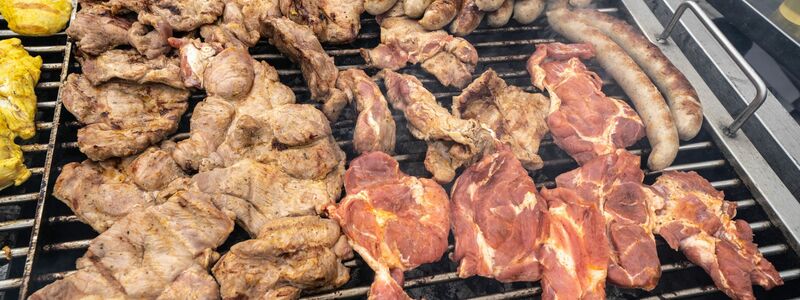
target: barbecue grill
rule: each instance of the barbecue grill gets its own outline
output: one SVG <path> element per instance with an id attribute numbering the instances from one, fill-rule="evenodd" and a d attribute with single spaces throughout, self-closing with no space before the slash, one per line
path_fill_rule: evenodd
<path id="1" fill-rule="evenodd" d="M 756 295 L 761 298 L 782 299 L 800 297 L 800 245 L 800 204 L 784 182 L 792 172 L 770 167 L 770 163 L 792 157 L 788 150 L 783 156 L 770 154 L 766 160 L 747 136 L 759 129 L 761 114 L 746 122 L 743 130 L 727 136 L 725 130 L 744 106 L 726 108 L 717 97 L 729 96 L 734 87 L 749 84 L 743 72 L 722 72 L 731 66 L 717 64 L 725 55 L 696 17 L 687 13 L 672 33 L 672 38 L 659 46 L 696 87 L 705 108 L 705 123 L 702 132 L 693 140 L 681 143 L 679 154 L 671 170 L 696 171 L 738 204 L 738 217 L 750 223 L 760 250 L 775 265 L 787 284 L 769 291 L 755 287 Z M 5 261 L 6 279 L 0 281 L 0 290 L 7 299 L 24 298 L 45 285 L 75 270 L 75 260 L 83 255 L 91 239 L 97 235 L 88 225 L 80 223 L 67 207 L 51 195 L 52 185 L 65 164 L 86 159 L 77 149 L 76 134 L 80 126 L 69 112 L 64 113 L 57 91 L 67 74 L 81 71 L 72 53 L 72 44 L 62 32 L 54 36 L 43 38 L 22 38 L 27 50 L 44 58 L 42 78 L 36 89 L 39 102 L 36 123 L 38 131 L 36 137 L 23 143 L 26 164 L 34 174 L 25 184 L 0 191 L 0 234 L 7 246 L 0 254 Z M 564 40 L 547 27 L 546 20 L 540 19 L 533 24 L 522 26 L 514 22 L 501 28 L 490 28 L 483 25 L 466 37 L 478 50 L 480 58 L 474 77 L 491 67 L 510 84 L 535 92 L 523 65 L 537 44 Z M 440 262 L 425 265 L 406 273 L 405 289 L 413 298 L 442 299 L 506 299 L 536 296 L 542 292 L 539 283 L 500 283 L 491 279 L 475 277 L 461 280 L 456 274 L 456 265 L 445 254 Z M 658 287 L 651 292 L 607 287 L 609 298 L 678 298 L 689 297 L 724 298 L 703 270 L 687 261 L 683 255 L 668 248 L 664 241 L 658 238 L 658 253 L 662 263 L 663 274 Z M 623 0 L 619 1 L 595 1 L 602 11 L 616 15 L 638 26 L 653 40 L 663 29 L 680 0 Z M 401 112 L 393 111 L 398 131 L 395 157 L 405 172 L 411 175 L 429 177 L 423 165 L 426 144 L 411 137 Z M 325 46 L 339 68 L 366 68 L 357 49 L 375 47 L 379 41 L 379 27 L 371 16 L 363 15 L 361 33 L 353 44 L 342 46 Z M 267 61 L 279 70 L 281 81 L 292 88 L 301 102 L 309 102 L 309 94 L 298 68 L 263 39 L 251 51 L 255 59 Z M 365 298 L 374 274 L 363 261 L 357 258 L 345 263 L 351 270 L 351 280 L 338 290 L 303 296 L 307 299 Z M 556 176 L 578 165 L 546 137 L 542 142 L 540 154 L 545 161 L 543 169 L 530 173 L 538 187 L 553 187 Z M 335 138 L 351 160 L 356 156 L 351 142 L 356 112 L 349 107 L 332 126 Z M 452 96 L 460 94 L 459 90 L 444 87 L 416 66 L 402 70 L 417 76 L 432 91 L 443 106 L 450 108 Z M 195 92 L 190 99 L 191 105 L 173 139 L 185 139 L 193 106 L 206 96 Z M 603 89 L 610 96 L 627 99 L 620 88 L 595 64 L 588 65 L 605 79 Z M 238 227 L 219 251 L 224 252 L 232 245 L 250 237 Z M 649 146 L 645 138 L 632 148 L 634 154 L 648 154 Z M 1 20 L 0 38 L 16 37 Z M 660 172 L 646 171 L 645 183 L 652 183 Z M 750 90 L 733 94 L 749 101 Z"/>

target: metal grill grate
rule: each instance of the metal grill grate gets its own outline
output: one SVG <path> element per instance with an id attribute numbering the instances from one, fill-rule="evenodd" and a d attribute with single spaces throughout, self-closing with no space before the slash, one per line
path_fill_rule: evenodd
<path id="1" fill-rule="evenodd" d="M 42 80 L 36 92 L 39 97 L 38 136 L 24 146 L 27 165 L 33 168 L 35 175 L 23 186 L 4 190 L 0 199 L 0 208 L 19 207 L 19 213 L 12 220 L 0 223 L 0 233 L 8 233 L 11 248 L 7 264 L 10 268 L 9 279 L 0 281 L 0 290 L 5 290 L 9 299 L 19 295 L 23 297 L 74 270 L 75 260 L 84 254 L 90 240 L 97 235 L 90 227 L 79 222 L 67 207 L 51 196 L 49 190 L 64 164 L 85 159 L 77 149 L 76 136 L 79 125 L 68 112 L 59 120 L 61 105 L 57 98 L 57 89 L 67 72 L 79 72 L 64 33 L 54 37 L 23 40 L 32 52 L 43 55 L 45 63 Z M 800 260 L 745 186 L 707 132 L 702 132 L 695 140 L 683 143 L 672 170 L 697 171 L 739 205 L 738 217 L 749 222 L 755 233 L 755 240 L 766 257 L 774 263 L 786 281 L 786 285 L 768 292 L 756 287 L 757 297 L 780 299 L 800 296 L 800 291 L 793 287 L 800 283 Z M 466 38 L 478 49 L 480 59 L 474 77 L 491 67 L 509 83 L 533 92 L 524 64 L 536 44 L 561 40 L 540 19 L 534 25 L 522 26 L 513 22 L 504 28 L 481 27 Z M 448 259 L 452 246 L 440 262 L 422 266 L 406 273 L 405 288 L 413 298 L 442 299 L 505 299 L 536 296 L 541 292 L 539 283 L 521 283 L 505 284 L 483 278 L 459 279 L 455 273 L 456 265 Z M 664 273 L 658 287 L 650 292 L 620 289 L 608 285 L 608 295 L 612 298 L 635 298 L 646 297 L 673 298 L 699 296 L 725 298 L 714 288 L 710 279 L 702 270 L 688 262 L 682 255 L 671 250 L 659 238 L 658 249 Z M 407 129 L 402 113 L 392 110 L 398 129 L 396 157 L 404 171 L 412 175 L 429 177 L 423 166 L 425 143 L 414 139 Z M 340 68 L 366 68 L 358 53 L 358 47 L 372 48 L 378 44 L 379 28 L 372 17 L 363 16 L 361 33 L 352 45 L 325 47 Z M 283 82 L 292 88 L 300 101 L 308 102 L 309 94 L 298 68 L 263 40 L 250 51 L 256 59 L 266 61 L 277 68 Z M 545 161 L 544 169 L 530 173 L 539 187 L 553 187 L 555 176 L 576 167 L 576 163 L 547 138 L 541 142 L 540 154 Z M 306 299 L 364 298 L 372 281 L 373 273 L 359 258 L 345 263 L 351 270 L 351 281 L 336 291 L 306 296 Z M 334 135 L 350 161 L 355 157 L 351 141 L 356 114 L 349 107 L 332 127 Z M 444 87 L 418 67 L 409 67 L 402 71 L 417 76 L 432 91 L 443 106 L 450 108 L 451 97 L 459 94 L 459 90 Z M 196 93 L 190 99 L 190 108 L 182 120 L 176 139 L 185 138 L 189 128 L 188 121 L 195 104 L 204 99 L 204 94 Z M 238 227 L 219 251 L 226 251 L 231 245 L 250 238 Z M 600 71 L 606 80 L 603 89 L 609 95 L 625 99 L 624 93 Z M 650 148 L 644 139 L 632 148 L 635 154 L 646 154 Z M 617 8 L 603 2 L 606 12 L 620 14 Z M 652 183 L 658 172 L 647 172 L 646 183 Z M 15 36 L 9 31 L 0 29 L 0 38 Z M 596 65 L 589 64 L 590 69 L 601 71 Z M 38 213 L 45 213 L 40 222 Z M 32 256 L 29 249 L 36 249 Z"/>

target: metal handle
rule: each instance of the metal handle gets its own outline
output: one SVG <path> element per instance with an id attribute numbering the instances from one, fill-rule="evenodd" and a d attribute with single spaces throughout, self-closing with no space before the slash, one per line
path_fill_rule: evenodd
<path id="1" fill-rule="evenodd" d="M 724 128 L 724 133 L 731 137 L 735 137 L 737 132 L 741 127 L 762 105 L 765 102 L 767 94 L 767 87 L 763 80 L 723 34 L 701 7 L 695 1 L 689 0 L 680 4 L 669 22 L 662 33 L 655 39 L 660 43 L 665 44 L 670 34 L 687 8 L 691 9 L 702 23 L 711 33 L 716 40 L 721 44 L 723 48 L 743 71 L 756 88 L 756 94 L 752 101 L 746 107 L 734 120 L 728 127 Z"/>

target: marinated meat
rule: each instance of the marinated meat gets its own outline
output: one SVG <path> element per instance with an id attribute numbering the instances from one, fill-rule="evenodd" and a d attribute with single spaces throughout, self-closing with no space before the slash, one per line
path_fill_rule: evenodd
<path id="1" fill-rule="evenodd" d="M 536 51 L 527 62 L 532 84 L 541 89 L 547 89 L 553 101 L 547 121 L 555 143 L 573 157 L 579 164 L 583 164 L 598 156 L 614 153 L 616 149 L 623 149 L 632 145 L 643 137 L 645 133 L 644 125 L 636 112 L 624 101 L 607 97 L 601 90 L 602 82 L 597 74 L 588 70 L 579 59 L 587 59 L 593 56 L 593 50 L 590 45 L 582 44 L 567 45 L 555 43 L 551 44 L 538 45 Z"/>
<path id="2" fill-rule="evenodd" d="M 298 24 L 286 18 L 271 18 L 266 21 L 266 34 L 269 38 L 269 42 L 292 61 L 300 65 L 300 69 L 307 83 L 312 99 L 323 103 L 323 111 L 330 121 L 337 120 L 342 108 L 348 103 L 346 97 L 342 91 L 338 90 L 335 86 L 338 74 L 338 70 L 334 64 L 333 58 L 327 55 L 321 45 L 308 26 Z"/>
<path id="3" fill-rule="evenodd" d="M 517 159 L 521 161 L 524 167 L 529 170 L 537 170 L 543 166 L 543 162 L 537 153 L 539 148 L 540 141 L 548 131 L 545 121 L 549 111 L 550 103 L 549 99 L 540 94 L 527 93 L 518 87 L 507 85 L 503 79 L 499 77 L 495 71 L 489 69 L 464 89 L 460 95 L 453 98 L 453 114 L 457 117 L 464 119 L 474 119 L 492 129 L 499 140 L 510 147 Z"/>
<path id="4" fill-rule="evenodd" d="M 209 196 L 184 190 L 176 190 L 164 203 L 132 212 L 92 240 L 85 255 L 76 262 L 78 270 L 32 294 L 30 299 L 69 299 L 82 298 L 105 299 L 113 298 L 186 299 L 218 299 L 219 288 L 216 282 L 206 271 L 219 255 L 212 250 L 222 244 L 233 229 L 233 222 L 212 204 Z"/>
<path id="5" fill-rule="evenodd" d="M 225 1 L 221 0 L 121 0 L 111 0 L 107 2 L 113 9 L 116 12 L 128 10 L 137 13 L 139 22 L 155 27 L 160 23 L 164 22 L 174 30 L 186 32 L 194 30 L 203 25 L 213 23 L 217 18 L 223 14 Z"/>
<path id="6" fill-rule="evenodd" d="M 470 43 L 462 38 L 454 37 L 442 30 L 432 31 L 425 30 L 417 21 L 403 17 L 392 17 L 381 20 L 381 44 L 372 49 L 361 49 L 361 53 L 368 65 L 375 68 L 397 70 L 409 63 L 414 64 L 421 63 L 423 69 L 436 77 L 439 82 L 446 86 L 451 86 L 463 88 L 470 82 L 478 59 L 477 51 Z"/>
<path id="7" fill-rule="evenodd" d="M 319 0 L 280 0 L 280 10 L 284 16 L 297 23 L 309 26 L 321 43 L 343 44 L 351 42 L 355 40 L 360 29 L 360 16 L 364 11 L 364 0 L 351 0 L 341 1 Z"/>
<path id="8" fill-rule="evenodd" d="M 607 239 L 604 229 L 604 223 L 603 214 L 596 204 L 584 199 L 572 190 L 558 187 L 554 189 L 542 189 L 541 194 L 546 201 L 549 208 L 545 218 L 545 239 L 539 255 L 543 271 L 542 278 L 542 299 L 605 299 L 605 284 L 610 252 L 607 243 L 599 242 Z"/>
<path id="9" fill-rule="evenodd" d="M 375 278 L 369 293 L 370 299 L 409 299 L 402 289 L 403 271 L 412 269 L 422 264 L 438 261 L 447 248 L 450 222 L 449 217 L 449 200 L 443 188 L 432 180 L 409 176 L 400 171 L 398 163 L 393 158 L 382 152 L 370 152 L 353 160 L 345 175 L 345 187 L 347 195 L 338 206 L 329 208 L 330 217 L 339 222 L 351 245 L 375 272 Z"/>
<path id="10" fill-rule="evenodd" d="M 111 159 L 100 162 L 86 160 L 81 163 L 72 162 L 64 166 L 55 183 L 53 195 L 65 204 L 73 211 L 80 221 L 89 225 L 98 232 L 103 232 L 120 219 L 134 211 L 138 211 L 157 204 L 159 200 L 158 193 L 174 180 L 186 176 L 170 157 L 169 153 L 158 148 L 152 147 L 139 155 L 120 159 Z"/>
<path id="11" fill-rule="evenodd" d="M 262 22 L 268 18 L 273 17 L 280 17 L 281 13 L 279 9 L 279 5 L 278 0 L 228 0 L 225 4 L 224 12 L 220 19 L 214 24 L 201 27 L 201 35 L 206 42 L 223 44 L 226 47 L 251 47 L 255 46 L 261 36 L 261 32 L 263 28 Z"/>
<path id="12" fill-rule="evenodd" d="M 656 180 L 653 188 L 664 195 L 666 200 L 663 208 L 656 211 L 657 219 L 656 232 L 665 239 L 671 248 L 682 251 L 690 261 L 703 268 L 711 277 L 718 288 L 733 299 L 754 299 L 752 285 L 756 284 L 768 289 L 781 285 L 783 281 L 773 265 L 762 256 L 753 240 L 752 230 L 745 220 L 733 220 L 736 213 L 736 204 L 724 200 L 724 193 L 716 190 L 710 183 L 695 172 L 666 172 Z"/>
<path id="13" fill-rule="evenodd" d="M 120 79 L 134 82 L 142 84 L 147 83 L 161 83 L 176 88 L 182 88 L 185 86 L 181 83 L 179 58 L 161 56 L 153 59 L 149 59 L 141 55 L 134 49 L 125 50 L 115 49 L 104 52 L 98 56 L 84 56 L 78 58 L 82 67 L 83 74 L 92 84 L 97 85 L 115 79 Z"/>
<path id="14" fill-rule="evenodd" d="M 168 42 L 168 40 L 172 35 L 172 31 L 170 27 L 164 23 L 159 23 L 153 28 L 138 22 L 134 22 L 131 26 L 128 32 L 128 40 L 129 44 L 136 48 L 139 53 L 149 59 L 154 59 L 160 56 L 165 55 L 171 51 L 171 47 Z"/>
<path id="15" fill-rule="evenodd" d="M 128 32 L 132 25 L 132 22 L 126 18 L 112 15 L 110 8 L 100 5 L 96 5 L 91 7 L 82 9 L 77 12 L 66 31 L 67 35 L 74 40 L 78 49 L 82 52 L 91 55 L 97 55 L 121 45 L 125 45 L 129 44 Z"/>
<path id="16" fill-rule="evenodd" d="M 466 278 L 475 275 L 494 278 L 503 282 L 526 281 L 538 281 L 541 276 L 541 268 L 537 253 L 541 246 L 543 230 L 546 228 L 542 221 L 543 216 L 547 211 L 546 204 L 537 193 L 536 186 L 520 163 L 509 149 L 502 147 L 498 152 L 484 156 L 481 160 L 466 169 L 453 186 L 451 196 L 452 202 L 451 213 L 453 232 L 455 239 L 455 250 L 452 259 L 459 263 L 458 272 L 459 277 Z"/>
<path id="17" fill-rule="evenodd" d="M 349 271 L 340 261 L 352 257 L 352 252 L 337 223 L 328 219 L 322 219 L 316 216 L 303 217 L 289 217 L 272 220 L 264 225 L 257 239 L 249 240 L 236 244 L 217 262 L 212 271 L 216 279 L 220 282 L 222 298 L 227 299 L 245 298 L 250 299 L 297 299 L 301 292 L 332 289 L 341 286 L 349 280 Z"/>
<path id="18" fill-rule="evenodd" d="M 395 123 L 385 98 L 376 84 L 364 71 L 357 69 L 349 69 L 340 73 L 337 82 L 337 87 L 344 92 L 350 102 L 356 102 L 356 108 L 359 113 L 355 125 L 353 143 L 355 150 L 359 153 L 365 153 L 371 151 L 381 151 L 387 153 L 394 153 L 396 130 Z"/>
<path id="19" fill-rule="evenodd" d="M 454 116 L 446 109 L 440 106 L 434 97 L 414 76 L 399 74 L 389 70 L 384 70 L 381 74 L 385 81 L 389 101 L 395 109 L 402 111 L 407 119 L 410 132 L 414 137 L 428 142 L 428 148 L 425 160 L 425 168 L 432 173 L 435 180 L 441 183 L 451 182 L 455 176 L 455 170 L 464 164 L 468 165 L 479 159 L 484 152 L 492 148 L 494 139 L 493 132 L 475 120 L 461 119 Z"/>
<path id="20" fill-rule="evenodd" d="M 570 189 L 576 192 L 585 200 L 596 204 L 604 214 L 606 232 L 608 236 L 610 255 L 608 270 L 608 281 L 620 287 L 652 290 L 657 284 L 661 273 L 655 239 L 653 235 L 656 218 L 654 211 L 665 204 L 663 198 L 652 189 L 642 184 L 644 174 L 640 167 L 640 158 L 622 149 L 618 149 L 615 153 L 604 155 L 585 163 L 582 167 L 560 175 L 556 179 L 557 187 Z"/>
<path id="21" fill-rule="evenodd" d="M 126 82 L 109 82 L 94 87 L 86 77 L 80 74 L 71 74 L 67 79 L 61 95 L 65 108 L 73 114 L 78 121 L 86 125 L 78 131 L 78 148 L 91 159 L 98 161 L 113 157 L 123 157 L 139 153 L 151 145 L 158 143 L 176 130 L 181 116 L 187 108 L 189 92 L 158 84 L 138 84 Z"/>

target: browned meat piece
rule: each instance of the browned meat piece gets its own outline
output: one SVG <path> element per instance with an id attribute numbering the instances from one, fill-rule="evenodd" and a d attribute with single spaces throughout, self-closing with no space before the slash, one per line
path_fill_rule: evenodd
<path id="1" fill-rule="evenodd" d="M 358 114 L 354 131 L 353 143 L 355 150 L 359 153 L 364 153 L 372 151 L 381 151 L 387 153 L 394 153 L 396 130 L 395 123 L 384 97 L 377 85 L 364 71 L 357 69 L 350 69 L 340 72 L 336 86 L 345 93 L 350 102 L 355 102 Z"/>
<path id="2" fill-rule="evenodd" d="M 351 0 L 341 1 L 319 0 L 280 0 L 280 9 L 283 15 L 296 22 L 310 27 L 321 43 L 343 44 L 351 42 L 355 40 L 360 29 L 360 16 L 364 11 L 364 0 Z"/>
<path id="3" fill-rule="evenodd" d="M 648 187 L 643 185 L 644 174 L 640 167 L 640 158 L 620 148 L 614 153 L 595 158 L 577 169 L 560 175 L 556 178 L 557 187 L 570 189 L 576 192 L 585 200 L 597 204 L 605 217 L 605 227 L 611 252 L 608 269 L 608 280 L 615 285 L 628 288 L 639 288 L 651 291 L 657 285 L 661 272 L 653 234 L 655 223 L 655 208 L 663 206 L 663 198 Z"/>
<path id="4" fill-rule="evenodd" d="M 473 72 L 478 60 L 477 52 L 473 46 L 464 39 L 451 36 L 444 31 L 440 30 L 430 32 L 424 29 L 417 21 L 402 17 L 390 17 L 381 21 L 381 44 L 373 49 L 362 49 L 361 53 L 368 65 L 375 68 L 396 70 L 403 67 L 408 63 L 416 64 L 421 63 L 423 69 L 435 76 L 443 85 L 463 88 L 471 81 Z"/>
<path id="5" fill-rule="evenodd" d="M 527 93 L 515 86 L 509 86 L 493 70 L 489 69 L 473 82 L 458 96 L 453 98 L 453 114 L 457 117 L 465 119 L 475 119 L 493 130 L 499 140 L 511 148 L 516 158 L 520 160 L 525 168 L 529 170 L 538 170 L 544 165 L 537 153 L 540 141 L 549 130 L 545 122 L 550 106 L 550 100 L 540 94 Z"/>
<path id="6" fill-rule="evenodd" d="M 281 13 L 279 9 L 279 5 L 278 0 L 230 0 L 225 3 L 224 12 L 220 19 L 214 24 L 201 27 L 201 35 L 207 43 L 222 43 L 226 48 L 235 47 L 241 47 L 243 48 L 255 46 L 261 35 L 263 21 L 270 17 L 280 17 Z"/>
<path id="7" fill-rule="evenodd" d="M 223 12 L 225 1 L 221 0 L 111 0 L 107 3 L 117 12 L 128 10 L 137 13 L 139 22 L 155 27 L 159 23 L 166 22 L 173 30 L 187 32 L 198 28 L 203 25 L 213 23 Z"/>
<path id="8" fill-rule="evenodd" d="M 137 299 L 218 299 L 219 288 L 216 282 L 206 271 L 219 255 L 212 250 L 222 244 L 233 229 L 233 222 L 212 204 L 209 196 L 184 190 L 177 190 L 164 203 L 130 213 L 92 241 L 85 255 L 77 261 L 77 271 L 47 286 L 33 294 L 29 299 L 106 299 L 110 298 Z"/>
<path id="9" fill-rule="evenodd" d="M 486 14 L 485 12 L 480 10 L 476 3 L 476 0 L 459 0 L 460 5 L 458 12 L 450 26 L 450 31 L 457 36 L 465 36 L 469 34 L 477 28 Z"/>
<path id="10" fill-rule="evenodd" d="M 300 65 L 301 70 L 311 94 L 311 98 L 323 103 L 323 111 L 329 120 L 333 121 L 337 119 L 340 112 L 347 102 L 345 94 L 334 86 L 338 75 L 338 70 L 334 64 L 333 58 L 327 55 L 321 45 L 308 26 L 298 24 L 286 18 L 271 18 L 266 21 L 266 34 L 269 38 L 269 42 L 294 62 Z"/>
<path id="11" fill-rule="evenodd" d="M 87 125 L 78 131 L 78 148 L 91 159 L 98 161 L 113 157 L 123 157 L 135 154 L 162 140 L 177 129 L 180 118 L 187 108 L 189 92 L 157 84 L 138 84 L 126 82 L 110 82 L 95 87 L 82 74 L 71 74 L 66 80 L 62 95 L 64 106 L 82 123 Z"/>
<path id="12" fill-rule="evenodd" d="M 157 24 L 155 28 L 151 28 L 148 26 L 138 22 L 134 22 L 128 32 L 128 39 L 130 44 L 141 54 L 149 59 L 153 59 L 166 54 L 172 49 L 167 40 L 172 36 L 172 31 L 170 27 L 163 23 Z"/>
<path id="13" fill-rule="evenodd" d="M 538 194 L 534 183 L 520 163 L 509 149 L 503 147 L 497 152 L 483 157 L 480 161 L 466 169 L 462 175 L 456 180 L 451 193 L 452 202 L 451 213 L 453 232 L 455 239 L 455 250 L 452 259 L 459 263 L 458 272 L 459 277 L 466 278 L 475 275 L 494 278 L 503 282 L 526 281 L 538 281 L 541 276 L 541 268 L 537 254 L 541 246 L 541 236 L 546 227 L 541 220 L 547 211 L 546 204 Z"/>
<path id="14" fill-rule="evenodd" d="M 133 211 L 142 210 L 157 203 L 157 194 L 171 182 L 178 178 L 186 176 L 170 157 L 169 153 L 155 147 L 151 147 L 140 155 L 128 157 L 124 159 L 112 159 L 99 162 L 88 160 L 81 163 L 71 163 L 64 166 L 55 183 L 53 195 L 67 205 L 81 221 L 88 224 L 98 232 L 103 232 L 117 221 Z"/>
<path id="15" fill-rule="evenodd" d="M 128 32 L 131 27 L 132 22 L 122 17 L 113 16 L 109 8 L 106 8 L 101 5 L 97 5 L 90 8 L 84 8 L 77 12 L 66 31 L 67 35 L 76 42 L 76 45 L 81 52 L 92 55 L 97 55 L 121 45 L 126 45 L 129 43 Z"/>
<path id="16" fill-rule="evenodd" d="M 548 212 L 545 216 L 545 239 L 539 255 L 543 270 L 542 279 L 542 299 L 605 299 L 605 284 L 610 252 L 607 243 L 601 242 L 607 239 L 604 229 L 603 215 L 597 205 L 583 198 L 572 190 L 558 187 L 554 189 L 542 189 L 541 194 L 546 201 L 549 208 Z"/>
<path id="17" fill-rule="evenodd" d="M 349 271 L 340 261 L 352 256 L 352 251 L 341 233 L 338 225 L 334 221 L 313 216 L 290 217 L 273 220 L 264 225 L 257 239 L 245 241 L 234 245 L 217 263 L 213 269 L 214 277 L 220 282 L 222 299 L 297 299 L 302 291 L 326 290 L 341 286 L 349 280 Z"/>
<path id="18" fill-rule="evenodd" d="M 375 278 L 369 293 L 370 299 L 409 299 L 402 289 L 404 271 L 412 269 L 422 264 L 438 261 L 447 248 L 450 222 L 448 197 L 443 188 L 432 180 L 409 176 L 400 171 L 398 163 L 393 158 L 382 152 L 371 152 L 353 160 L 345 175 L 345 188 L 348 194 L 337 207 L 329 207 L 331 218 L 338 221 L 352 246 L 375 272 Z"/>
<path id="19" fill-rule="evenodd" d="M 745 220 L 733 220 L 736 213 L 736 204 L 724 200 L 724 193 L 716 190 L 710 183 L 695 172 L 664 172 L 652 186 L 666 197 L 664 208 L 656 210 L 657 218 L 656 232 L 662 236 L 673 249 L 681 250 L 689 260 L 701 267 L 709 274 L 718 288 L 733 299 L 754 299 L 752 285 L 756 284 L 768 289 L 781 285 L 783 281 L 773 265 L 762 256 L 753 240 L 752 230 Z"/>
<path id="20" fill-rule="evenodd" d="M 597 74 L 588 70 L 579 58 L 588 59 L 594 54 L 591 45 L 581 44 L 568 45 L 557 43 L 542 45 L 538 45 L 536 51 L 527 62 L 528 71 L 531 75 L 531 83 L 541 89 L 547 89 L 552 97 L 559 100 L 552 105 L 547 121 L 556 144 L 576 160 L 579 164 L 583 164 L 598 156 L 614 153 L 618 149 L 623 149 L 634 144 L 644 136 L 645 132 L 642 120 L 628 104 L 621 100 L 608 97 L 601 91 L 602 83 Z"/>
<path id="21" fill-rule="evenodd" d="M 479 159 L 482 154 L 493 146 L 493 133 L 477 121 L 461 119 L 454 116 L 446 109 L 440 106 L 434 97 L 414 76 L 399 74 L 389 70 L 384 70 L 381 74 L 385 81 L 389 101 L 394 108 L 403 112 L 408 122 L 408 127 L 414 137 L 428 142 L 428 150 L 425 160 L 426 169 L 433 174 L 434 179 L 439 182 L 444 183 L 452 181 L 455 175 L 455 170 L 462 165 L 471 163 Z"/>
<path id="22" fill-rule="evenodd" d="M 182 88 L 185 86 L 181 83 L 179 58 L 161 56 L 153 59 L 148 59 L 132 49 L 128 50 L 122 50 L 116 49 L 107 51 L 95 57 L 89 56 L 84 56 L 78 58 L 81 63 L 83 74 L 92 84 L 97 85 L 115 79 L 120 79 L 140 83 L 160 83 L 177 88 Z"/>
<path id="23" fill-rule="evenodd" d="M 427 8 L 418 23 L 426 30 L 438 30 L 443 28 L 455 18 L 458 11 L 458 1 L 454 0 L 434 0 Z"/>
<path id="24" fill-rule="evenodd" d="M 223 48 L 219 43 L 203 43 L 196 39 L 177 39 L 173 38 L 168 41 L 173 46 L 180 49 L 180 55 L 181 77 L 186 87 L 203 88 L 209 96 L 217 96 L 227 100 L 234 100 L 249 95 L 255 79 L 255 67 L 256 61 L 250 56 L 246 47 Z"/>

